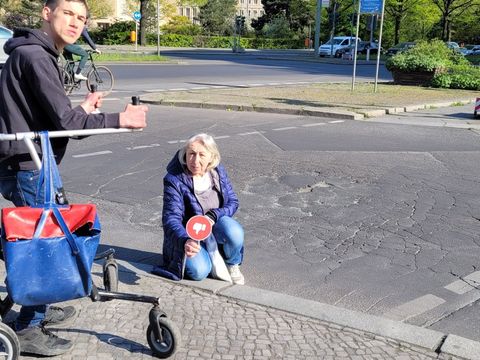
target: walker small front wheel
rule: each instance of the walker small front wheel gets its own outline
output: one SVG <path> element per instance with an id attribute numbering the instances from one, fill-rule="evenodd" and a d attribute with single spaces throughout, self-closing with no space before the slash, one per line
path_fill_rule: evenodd
<path id="1" fill-rule="evenodd" d="M 150 347 L 153 353 L 153 355 L 159 358 L 167 358 L 174 354 L 178 347 L 180 342 L 180 332 L 176 326 L 172 321 L 165 317 L 159 317 L 157 321 L 159 324 L 150 324 L 147 329 L 147 340 Z M 161 335 L 161 339 L 156 336 L 154 329 L 157 325 L 160 329 Z"/>
<path id="2" fill-rule="evenodd" d="M 19 358 L 20 352 L 20 346 L 19 341 L 14 331 L 4 323 L 0 323 L 0 358 L 8 360 L 15 360 Z"/>
<path id="3" fill-rule="evenodd" d="M 118 290 L 118 267 L 112 264 L 107 264 L 104 269 L 104 287 L 106 291 L 113 292 L 117 292 Z"/>

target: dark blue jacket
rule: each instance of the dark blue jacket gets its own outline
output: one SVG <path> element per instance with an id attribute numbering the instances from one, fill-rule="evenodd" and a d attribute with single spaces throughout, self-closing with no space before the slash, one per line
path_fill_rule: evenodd
<path id="1" fill-rule="evenodd" d="M 188 174 L 179 161 L 177 153 L 167 166 L 167 174 L 164 178 L 164 192 L 162 220 L 164 233 L 163 252 L 163 265 L 156 267 L 153 271 L 155 274 L 175 280 L 181 280 L 183 276 L 184 248 L 185 243 L 189 238 L 186 232 L 186 223 L 193 215 L 204 215 L 205 212 L 196 197 L 194 192 L 192 176 Z M 224 167 L 221 165 L 212 170 L 212 174 L 214 185 L 220 193 L 220 207 L 209 211 L 215 214 L 213 215 L 217 220 L 223 216 L 227 216 L 232 217 L 238 208 L 239 202 Z"/>

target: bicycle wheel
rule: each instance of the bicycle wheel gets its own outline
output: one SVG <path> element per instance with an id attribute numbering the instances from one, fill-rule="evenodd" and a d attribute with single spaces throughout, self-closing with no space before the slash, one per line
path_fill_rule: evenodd
<path id="1" fill-rule="evenodd" d="M 74 82 L 70 74 L 63 68 L 60 69 L 61 73 L 61 77 L 63 80 L 63 84 L 65 92 L 68 95 L 70 95 L 74 87 Z"/>
<path id="2" fill-rule="evenodd" d="M 90 91 L 92 85 L 97 85 L 97 91 L 108 93 L 111 91 L 114 85 L 114 78 L 112 72 L 107 67 L 103 66 L 97 66 L 90 70 L 87 76 L 87 86 Z"/>

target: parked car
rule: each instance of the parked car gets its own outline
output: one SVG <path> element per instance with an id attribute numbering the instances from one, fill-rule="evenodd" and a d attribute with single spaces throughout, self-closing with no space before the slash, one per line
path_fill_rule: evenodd
<path id="1" fill-rule="evenodd" d="M 329 56 L 332 54 L 337 57 L 337 51 L 351 45 L 354 45 L 355 37 L 345 36 L 338 36 L 334 37 L 324 44 L 320 46 L 319 51 L 319 56 Z M 358 37 L 358 41 L 362 41 Z"/>
<path id="2" fill-rule="evenodd" d="M 480 45 L 475 45 L 471 50 L 470 56 L 471 55 L 480 55 Z"/>
<path id="3" fill-rule="evenodd" d="M 471 50 L 465 47 L 460 47 L 456 50 L 459 52 L 463 55 L 465 56 L 470 55 L 471 55 Z"/>
<path id="4" fill-rule="evenodd" d="M 446 45 L 447 43 L 447 47 L 449 47 L 451 49 L 458 50 L 460 47 L 458 43 L 454 42 L 447 42 Z"/>
<path id="5" fill-rule="evenodd" d="M 366 54 L 368 49 L 370 48 L 370 54 L 377 54 L 378 50 L 378 43 L 365 41 L 359 41 L 358 45 L 357 46 L 357 54 Z M 335 57 L 343 57 L 343 55 L 347 53 L 352 53 L 353 55 L 355 45 L 353 44 L 338 50 L 335 54 Z"/>
<path id="6" fill-rule="evenodd" d="M 13 32 L 9 29 L 5 27 L 1 26 L 0 27 L 0 67 L 2 67 L 6 61 L 8 57 L 8 55 L 4 52 L 3 47 L 6 41 L 13 36 Z"/>
<path id="7" fill-rule="evenodd" d="M 414 42 L 402 42 L 390 48 L 386 51 L 386 55 L 389 56 L 391 56 L 409 49 L 410 48 L 414 47 L 416 43 Z"/>

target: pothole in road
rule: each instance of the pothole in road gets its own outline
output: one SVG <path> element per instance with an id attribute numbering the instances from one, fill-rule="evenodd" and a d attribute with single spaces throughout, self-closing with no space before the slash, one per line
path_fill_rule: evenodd
<path id="1" fill-rule="evenodd" d="M 316 177 L 308 175 L 287 175 L 280 178 L 280 182 L 289 186 L 297 190 L 297 192 L 302 193 L 310 192 L 316 188 L 326 188 L 330 187 L 334 185 L 325 181 L 319 181 Z"/>

